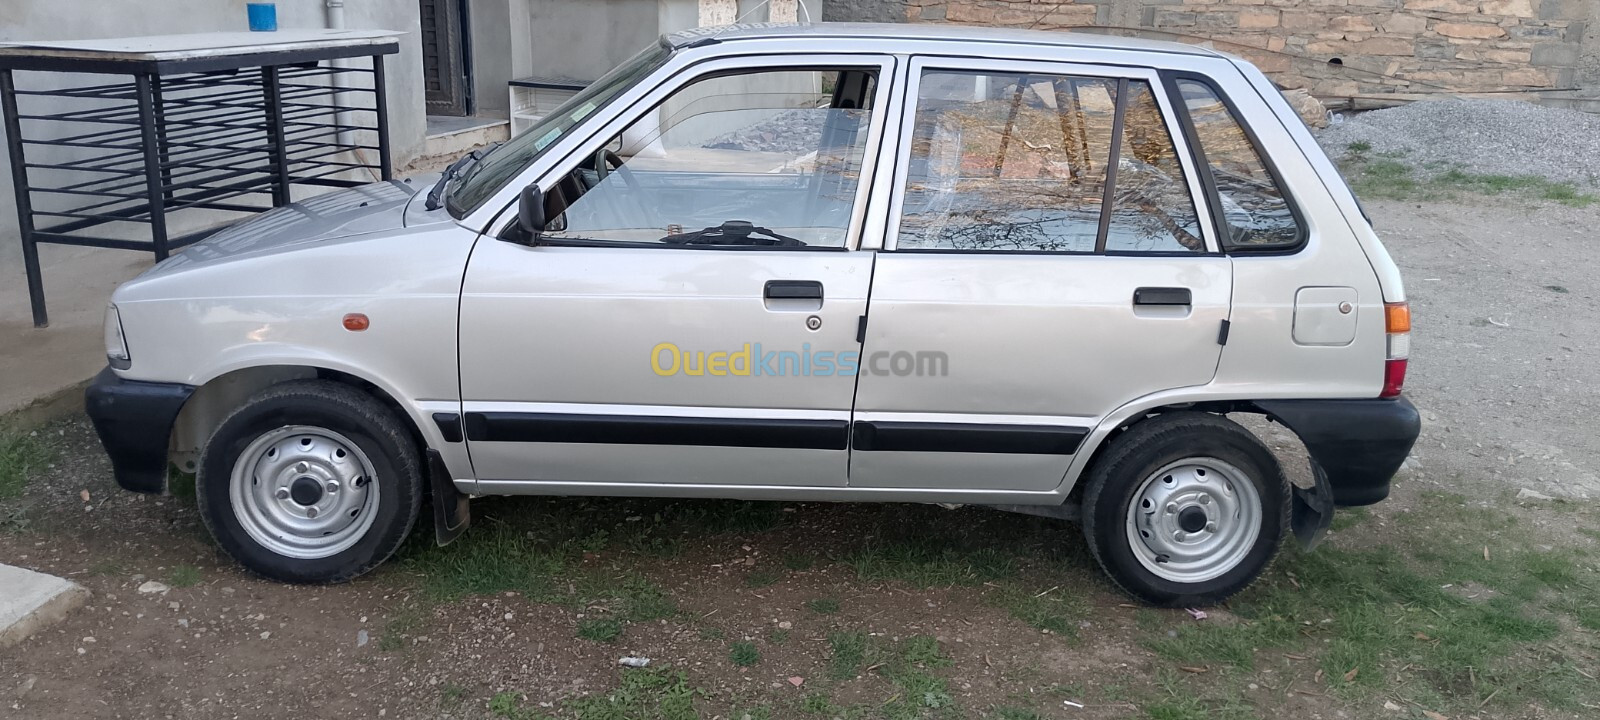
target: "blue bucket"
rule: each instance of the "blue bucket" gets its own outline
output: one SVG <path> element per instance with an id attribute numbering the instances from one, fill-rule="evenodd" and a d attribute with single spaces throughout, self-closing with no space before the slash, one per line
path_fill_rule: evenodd
<path id="1" fill-rule="evenodd" d="M 264 32 L 277 31 L 277 21 L 275 4 L 251 2 L 246 4 L 249 27 L 249 31 Z"/>

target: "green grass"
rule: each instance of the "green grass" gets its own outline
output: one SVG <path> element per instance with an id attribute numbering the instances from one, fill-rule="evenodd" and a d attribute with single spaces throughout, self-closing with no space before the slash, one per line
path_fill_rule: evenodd
<path id="1" fill-rule="evenodd" d="M 1330 531 L 1341 532 L 1359 526 L 1366 522 L 1372 516 L 1366 507 L 1352 507 L 1350 508 L 1341 508 L 1336 511 L 1330 525 Z"/>
<path id="2" fill-rule="evenodd" d="M 828 696 L 821 693 L 812 693 L 805 696 L 800 703 L 801 712 L 814 715 L 835 715 L 839 712 Z"/>
<path id="3" fill-rule="evenodd" d="M 753 666 L 760 662 L 761 658 L 760 652 L 752 642 L 746 641 L 738 641 L 731 644 L 729 652 L 729 661 L 734 665 L 740 667 L 748 667 Z"/>
<path id="4" fill-rule="evenodd" d="M 789 641 L 791 636 L 791 631 L 779 628 L 774 628 L 768 631 L 767 639 L 770 644 L 778 646 L 786 645 Z"/>
<path id="5" fill-rule="evenodd" d="M 608 693 L 588 696 L 563 703 L 563 715 L 578 720 L 692 720 L 702 717 L 695 706 L 702 693 L 689 685 L 685 674 L 666 667 L 623 670 L 621 684 Z"/>
<path id="6" fill-rule="evenodd" d="M 442 708 L 450 708 L 458 705 L 465 699 L 467 692 L 466 688 L 453 683 L 446 683 L 441 687 L 440 694 L 439 703 Z"/>
<path id="7" fill-rule="evenodd" d="M 519 694 L 514 692 L 506 691 L 493 695 L 488 704 L 488 710 L 493 717 L 511 720 L 528 720 L 534 717 L 532 710 L 522 707 Z"/>
<path id="8" fill-rule="evenodd" d="M 55 452 L 43 443 L 36 431 L 6 430 L 0 432 L 0 500 L 8 500 L 20 496 L 30 477 L 54 462 Z"/>
<path id="9" fill-rule="evenodd" d="M 172 568 L 169 574 L 168 583 L 173 588 L 184 588 L 194 586 L 203 579 L 199 569 L 191 565 L 177 565 Z"/>
<path id="10" fill-rule="evenodd" d="M 1541 177 L 1525 175 L 1472 174 L 1455 167 L 1424 176 L 1418 176 L 1410 164 L 1395 159 L 1396 153 L 1374 157 L 1365 154 L 1372 148 L 1365 143 L 1351 143 L 1344 167 L 1353 188 L 1359 196 L 1400 200 L 1432 200 L 1457 197 L 1462 192 L 1493 196 L 1508 195 L 1553 201 L 1572 207 L 1586 207 L 1600 200 L 1600 196 L 1582 191 L 1572 183 L 1553 181 Z"/>
<path id="11" fill-rule="evenodd" d="M 1034 628 L 1073 639 L 1078 639 L 1078 623 L 1088 616 L 1087 605 L 1080 598 L 1068 595 L 1056 587 L 1039 593 L 1006 586 L 990 595 L 989 602 L 995 606 L 1005 609 L 1012 617 L 1025 623 Z"/>
<path id="12" fill-rule="evenodd" d="M 620 621 L 612 618 L 590 618 L 579 621 L 576 628 L 577 637 L 595 642 L 606 643 L 613 643 L 623 635 L 623 626 Z"/>
<path id="13" fill-rule="evenodd" d="M 839 599 L 828 597 L 812 599 L 805 603 L 806 608 L 812 612 L 821 615 L 829 615 L 839 613 L 841 606 Z"/>
<path id="14" fill-rule="evenodd" d="M 1470 711 L 1485 702 L 1488 712 L 1536 701 L 1554 707 L 1569 707 L 1580 675 L 1569 661 L 1559 661 L 1544 672 L 1530 672 L 1528 654 L 1561 635 L 1560 614 L 1581 626 L 1600 625 L 1600 607 L 1593 604 L 1593 575 L 1563 548 L 1547 551 L 1526 547 L 1517 522 L 1502 511 L 1470 503 L 1455 495 L 1435 494 L 1406 520 L 1404 536 L 1387 546 L 1369 549 L 1320 548 L 1311 554 L 1287 548 L 1276 571 L 1229 602 L 1238 624 L 1180 621 L 1174 625 L 1139 618 L 1146 646 L 1176 665 L 1253 671 L 1261 651 L 1296 651 L 1313 658 L 1331 690 L 1358 698 L 1397 692 L 1396 675 L 1402 697 L 1442 710 Z M 1181 718 L 1192 703 L 1180 694 L 1167 703 L 1170 713 L 1150 716 Z"/>
<path id="15" fill-rule="evenodd" d="M 1156 678 L 1158 692 L 1141 704 L 1145 717 L 1151 720 L 1255 720 L 1260 715 L 1249 706 L 1231 682 L 1220 678 L 1204 683 L 1198 689 L 1194 684 L 1185 682 L 1168 670 L 1159 672 Z"/>
<path id="16" fill-rule="evenodd" d="M 866 633 L 857 631 L 841 631 L 832 633 L 827 637 L 830 649 L 828 677 L 838 680 L 845 680 L 856 677 L 864 666 L 869 639 Z"/>

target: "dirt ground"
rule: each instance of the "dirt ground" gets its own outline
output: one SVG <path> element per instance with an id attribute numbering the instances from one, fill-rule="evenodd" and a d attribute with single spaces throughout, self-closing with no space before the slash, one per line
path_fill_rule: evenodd
<path id="1" fill-rule="evenodd" d="M 38 430 L 59 460 L 0 510 L 0 561 L 67 576 L 94 591 L 89 607 L 16 647 L 0 650 L 0 717 L 33 718 L 478 718 L 787 717 L 1202 718 L 1579 718 L 1600 716 L 1596 628 L 1555 612 L 1575 587 L 1573 619 L 1590 610 L 1600 529 L 1590 503 L 1600 492 L 1600 439 L 1594 431 L 1600 350 L 1600 261 L 1591 247 L 1600 209 L 1486 198 L 1451 203 L 1380 202 L 1367 207 L 1405 275 L 1415 326 L 1408 393 L 1425 414 L 1425 430 L 1389 502 L 1346 515 L 1324 548 L 1280 562 L 1255 590 L 1199 621 L 1188 612 L 1141 609 L 1106 585 L 1072 525 L 981 510 L 899 505 L 758 504 L 566 499 L 486 499 L 474 503 L 475 527 L 462 541 L 441 551 L 422 535 L 371 576 L 336 587 L 296 587 L 261 581 L 241 571 L 211 546 L 189 498 L 136 496 L 117 489 L 86 420 L 71 417 Z M 1572 557 L 1547 587 L 1526 594 L 1530 616 L 1553 629 L 1490 652 L 1494 665 L 1474 666 L 1449 651 L 1448 618 L 1511 598 L 1518 579 L 1439 583 L 1442 566 L 1417 545 L 1466 546 L 1468 559 L 1514 552 Z M 1318 620 L 1326 606 L 1275 605 L 1297 595 L 1336 594 L 1341 561 L 1399 553 L 1431 592 L 1443 585 L 1451 605 L 1420 613 L 1427 600 L 1379 600 Z M 1402 626 L 1424 649 L 1358 662 L 1358 639 L 1320 627 L 1375 627 Z M 1260 429 L 1292 462 L 1295 445 L 1277 428 Z M 619 669 L 623 656 L 650 657 L 651 671 Z M 1260 631 L 1287 614 L 1297 618 L 1280 637 Z M 1536 678 L 1565 673 L 1560 695 Z M 1347 624 L 1363 612 L 1385 623 Z M 1555 499 L 1516 498 L 1524 488 Z M 141 592 L 149 580 L 168 589 Z"/>

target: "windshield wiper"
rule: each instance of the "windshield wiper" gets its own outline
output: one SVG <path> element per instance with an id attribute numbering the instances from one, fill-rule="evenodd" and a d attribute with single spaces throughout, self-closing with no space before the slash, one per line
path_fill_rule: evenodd
<path id="1" fill-rule="evenodd" d="M 691 232 L 668 235 L 660 239 L 661 243 L 689 245 L 756 245 L 786 247 L 802 247 L 807 244 L 798 239 L 777 233 L 767 228 L 755 226 L 750 221 L 730 220 L 719 226 L 714 226 Z M 763 239 L 751 236 L 756 234 L 764 235 Z"/>
<path id="2" fill-rule="evenodd" d="M 429 192 L 425 204 L 425 209 L 431 211 L 441 207 L 441 199 L 445 188 L 449 181 L 466 170 L 480 160 L 490 151 L 496 148 L 501 143 L 495 143 L 479 149 L 459 158 L 446 168 L 440 178 Z"/>

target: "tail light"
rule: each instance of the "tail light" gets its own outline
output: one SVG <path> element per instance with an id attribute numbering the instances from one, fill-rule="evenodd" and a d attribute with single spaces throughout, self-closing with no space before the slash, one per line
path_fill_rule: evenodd
<path id="1" fill-rule="evenodd" d="M 1386 357 L 1383 388 L 1380 397 L 1385 398 L 1397 397 L 1401 394 L 1407 370 L 1409 353 L 1411 322 L 1408 304 L 1403 303 L 1387 303 L 1385 307 L 1387 352 Z"/>

